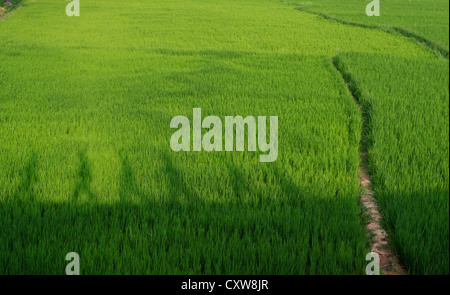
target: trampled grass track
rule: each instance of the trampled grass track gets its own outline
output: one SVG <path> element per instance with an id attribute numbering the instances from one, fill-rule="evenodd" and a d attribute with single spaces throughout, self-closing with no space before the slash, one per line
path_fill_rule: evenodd
<path id="1" fill-rule="evenodd" d="M 401 264 L 398 258 L 393 251 L 390 245 L 389 235 L 383 227 L 383 218 L 380 212 L 372 182 L 372 178 L 369 172 L 369 167 L 368 152 L 369 154 L 368 138 L 371 134 L 370 127 L 371 108 L 362 105 L 361 92 L 356 82 L 346 70 L 339 56 L 335 56 L 332 61 L 335 68 L 341 75 L 343 80 L 345 81 L 352 96 L 361 113 L 361 137 L 359 145 L 360 162 L 359 165 L 358 177 L 360 180 L 360 201 L 361 205 L 364 209 L 364 214 L 367 219 L 367 231 L 370 237 L 371 247 L 371 252 L 378 254 L 380 265 L 380 273 L 388 275 L 403 275 L 406 273 Z"/>
<path id="2" fill-rule="evenodd" d="M 377 28 L 389 32 L 399 33 L 426 45 L 432 49 L 437 51 L 448 59 L 449 51 L 449 20 L 448 16 L 449 8 L 449 2 L 445 0 L 393 0 L 380 2 L 380 17 L 367 17 L 365 13 L 366 5 L 371 1 L 347 0 L 336 1 L 330 0 L 315 1 L 299 0 L 279 0 L 293 5 L 299 10 L 317 14 L 328 19 L 341 22 L 345 24 L 355 25 L 370 28 Z"/>
<path id="3" fill-rule="evenodd" d="M 441 45 L 431 40 L 424 37 L 420 36 L 415 33 L 411 32 L 406 29 L 397 27 L 381 27 L 378 25 L 371 25 L 360 23 L 355 22 L 347 21 L 333 17 L 323 13 L 305 10 L 301 7 L 297 7 L 296 9 L 310 13 L 315 14 L 325 19 L 337 22 L 346 25 L 356 26 L 364 28 L 373 29 L 380 29 L 386 32 L 403 35 L 405 37 L 410 38 L 426 46 L 432 50 L 437 52 L 441 55 L 446 59 L 450 58 L 449 57 L 449 50 L 445 48 Z"/>
<path id="4" fill-rule="evenodd" d="M 352 99 L 330 61 L 337 51 L 433 58 L 432 54 L 408 40 L 381 32 L 327 23 L 272 1 L 231 1 L 226 3 L 173 1 L 162 3 L 150 1 L 131 1 L 127 10 L 109 5 L 107 1 L 87 2 L 81 19 L 69 19 L 64 14 L 64 6 L 47 0 L 29 4 L 0 25 L 0 33 L 9 32 L 1 41 L 2 67 L 0 78 L 15 82 L 4 85 L 0 93 L 0 119 L 1 129 L 0 164 L 2 169 L 0 190 L 2 225 L 6 230 L 1 233 L 0 271 L 4 273 L 61 273 L 64 269 L 64 255 L 70 251 L 78 251 L 84 262 L 82 273 L 336 273 L 363 273 L 367 239 L 359 218 L 357 173 L 360 118 Z M 173 154 L 168 146 L 170 117 L 182 114 L 189 116 L 195 106 L 202 107 L 203 115 L 280 115 L 280 154 L 275 166 L 262 166 L 253 153 Z"/>
<path id="5" fill-rule="evenodd" d="M 449 91 L 448 60 L 428 60 L 352 54 L 345 54 L 338 59 L 338 63 L 347 74 L 350 81 L 359 88 L 355 91 L 360 102 L 366 109 L 370 109 L 369 131 L 367 141 L 369 156 L 369 165 L 380 205 L 386 220 L 385 226 L 390 230 L 393 247 L 411 272 L 415 274 L 449 274 L 449 255 L 447 250 L 449 246 L 449 165 Z"/>

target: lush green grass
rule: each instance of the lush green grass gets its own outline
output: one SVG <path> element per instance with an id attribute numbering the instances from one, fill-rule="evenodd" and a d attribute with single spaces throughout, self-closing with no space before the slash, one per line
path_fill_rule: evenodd
<path id="1" fill-rule="evenodd" d="M 368 241 L 358 203 L 358 150 L 361 126 L 361 115 L 338 71 L 333 67 L 332 57 L 339 53 L 353 52 L 363 55 L 437 59 L 435 55 L 408 39 L 383 32 L 333 23 L 293 9 L 291 5 L 271 0 L 220 1 L 156 1 L 130 0 L 125 7 L 104 0 L 83 2 L 80 17 L 67 18 L 64 2 L 42 0 L 26 4 L 0 23 L 1 86 L 0 93 L 0 234 L 0 273 L 64 273 L 65 253 L 72 251 L 80 253 L 82 273 L 128 273 L 311 274 L 363 274 Z M 177 115 L 191 116 L 193 107 L 202 107 L 202 115 L 279 116 L 279 155 L 275 163 L 259 163 L 257 152 L 174 153 L 170 148 L 170 119 Z"/>
<path id="2" fill-rule="evenodd" d="M 400 258 L 413 274 L 449 274 L 449 132 L 449 62 L 441 60 L 404 59 L 361 54 L 346 54 L 339 58 L 339 65 L 359 90 L 359 97 L 363 106 L 370 111 L 368 146 L 370 166 L 377 195 L 385 217 L 388 229 L 392 232 L 391 241 Z"/>
<path id="3" fill-rule="evenodd" d="M 398 0 L 380 1 L 380 17 L 369 17 L 365 15 L 366 7 L 371 1 L 351 0 L 342 0 L 338 1 L 330 0 L 314 0 L 310 1 L 304 0 L 281 0 L 281 1 L 296 4 L 301 10 L 318 12 L 343 21 L 360 24 L 383 28 L 383 29 L 396 28 L 402 29 L 404 33 L 412 33 L 433 42 L 446 49 L 447 53 L 449 49 L 449 1 L 445 0 Z"/>

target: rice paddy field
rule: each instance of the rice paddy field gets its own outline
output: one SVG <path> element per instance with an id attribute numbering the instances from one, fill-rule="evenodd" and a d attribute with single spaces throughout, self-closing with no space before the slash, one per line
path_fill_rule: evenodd
<path id="1" fill-rule="evenodd" d="M 449 274 L 449 122 L 448 1 L 420 1 L 396 0 L 381 7 L 382 16 L 369 19 L 360 0 L 328 1 L 232 0 L 130 0 L 125 3 L 108 0 L 81 0 L 81 16 L 69 18 L 65 12 L 67 1 L 25 0 L 0 21 L 0 274 L 64 274 L 67 252 L 78 252 L 81 262 L 81 274 L 364 274 L 372 241 L 366 227 L 368 217 L 360 202 L 359 156 L 363 146 L 368 152 L 368 166 L 391 246 L 408 274 Z M 170 146 L 172 117 L 181 115 L 192 119 L 193 108 L 201 108 L 202 116 L 278 116 L 278 160 L 261 164 L 258 152 L 174 152 Z M 403 28 L 418 38 L 385 28 Z"/>

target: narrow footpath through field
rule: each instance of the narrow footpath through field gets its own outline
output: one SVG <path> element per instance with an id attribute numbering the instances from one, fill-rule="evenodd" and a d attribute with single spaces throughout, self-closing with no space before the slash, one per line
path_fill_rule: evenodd
<path id="1" fill-rule="evenodd" d="M 372 182 L 368 167 L 368 156 L 367 138 L 369 130 L 368 117 L 370 110 L 364 109 L 359 100 L 360 92 L 355 82 L 347 72 L 342 68 L 338 55 L 332 61 L 335 68 L 341 75 L 347 86 L 354 100 L 361 112 L 362 127 L 361 136 L 361 140 L 359 149 L 360 159 L 358 174 L 360 181 L 360 200 L 361 204 L 367 212 L 369 219 L 367 225 L 367 230 L 371 237 L 371 251 L 377 253 L 380 258 L 380 264 L 381 274 L 386 275 L 403 275 L 405 272 L 400 264 L 399 260 L 393 252 L 389 244 L 389 238 L 387 233 L 381 225 L 382 217 L 379 211 L 375 193 L 372 187 Z"/>
<path id="2" fill-rule="evenodd" d="M 449 51 L 445 48 L 433 41 L 424 37 L 418 35 L 405 29 L 393 26 L 382 27 L 347 21 L 337 18 L 328 15 L 323 13 L 312 11 L 307 10 L 297 7 L 295 9 L 302 12 L 310 14 L 316 15 L 326 20 L 349 26 L 359 27 L 369 29 L 381 30 L 382 31 L 393 34 L 398 34 L 405 37 L 410 39 L 426 47 L 432 51 L 436 52 L 440 55 L 445 59 L 449 60 Z"/>

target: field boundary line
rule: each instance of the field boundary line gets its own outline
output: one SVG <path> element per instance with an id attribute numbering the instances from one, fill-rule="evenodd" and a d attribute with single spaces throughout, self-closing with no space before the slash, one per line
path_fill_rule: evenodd
<path id="1" fill-rule="evenodd" d="M 379 30 L 384 32 L 396 35 L 400 35 L 409 39 L 410 39 L 432 51 L 438 54 L 445 59 L 449 60 L 449 50 L 440 45 L 435 42 L 424 37 L 418 35 L 403 28 L 392 26 L 381 26 L 369 25 L 356 22 L 347 21 L 337 18 L 328 15 L 323 13 L 306 10 L 300 7 L 294 7 L 295 10 L 306 13 L 318 16 L 323 18 L 323 19 L 339 23 L 345 25 L 358 27 L 362 28 L 373 29 Z"/>
<path id="2" fill-rule="evenodd" d="M 360 159 L 359 163 L 358 176 L 360 180 L 360 203 L 366 211 L 368 215 L 368 222 L 366 226 L 368 232 L 371 238 L 371 251 L 377 253 L 380 258 L 380 267 L 383 275 L 401 275 L 406 274 L 398 259 L 392 250 L 389 244 L 389 237 L 387 233 L 381 225 L 383 219 L 378 207 L 377 198 L 372 185 L 371 176 L 369 172 L 368 145 L 368 135 L 370 131 L 370 119 L 371 105 L 360 102 L 362 94 L 355 81 L 352 77 L 346 70 L 338 56 L 332 57 L 332 65 L 341 76 L 361 113 L 362 128 L 361 133 L 361 139 L 359 145 L 359 155 Z"/>

